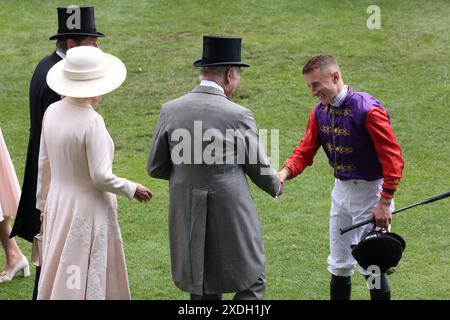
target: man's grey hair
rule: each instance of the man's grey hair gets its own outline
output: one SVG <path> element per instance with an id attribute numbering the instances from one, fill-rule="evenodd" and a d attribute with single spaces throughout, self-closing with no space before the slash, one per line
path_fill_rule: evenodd
<path id="1" fill-rule="evenodd" d="M 219 81 L 220 82 L 224 80 L 226 75 L 226 72 L 232 68 L 233 72 L 237 69 L 238 69 L 238 67 L 226 66 L 210 66 L 208 67 L 203 67 L 199 68 L 199 76 L 200 80 L 203 80 L 207 78 L 213 80 Z"/>
<path id="2" fill-rule="evenodd" d="M 56 40 L 56 49 L 61 52 L 65 54 L 68 48 L 67 45 L 67 38 L 61 38 Z"/>
<path id="3" fill-rule="evenodd" d="M 65 54 L 67 54 L 66 53 L 68 49 L 68 45 L 67 43 L 68 39 L 72 39 L 73 40 L 79 45 L 81 42 L 82 41 L 88 37 L 89 36 L 69 36 L 71 37 L 66 37 L 60 38 L 56 40 L 56 50 L 60 51 Z"/>

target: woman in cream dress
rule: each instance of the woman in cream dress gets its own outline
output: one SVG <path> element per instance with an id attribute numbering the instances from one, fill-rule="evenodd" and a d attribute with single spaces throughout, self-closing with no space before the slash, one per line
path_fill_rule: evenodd
<path id="1" fill-rule="evenodd" d="M 16 274 L 20 274 L 25 277 L 30 276 L 29 264 L 27 258 L 23 255 L 14 238 L 10 239 L 11 227 L 8 219 L 15 217 L 17 211 L 20 194 L 20 188 L 14 168 L 0 128 L 0 239 L 5 253 L 6 261 L 3 270 L 0 274 L 0 283 L 12 280 Z"/>
<path id="2" fill-rule="evenodd" d="M 130 294 L 122 240 L 117 219 L 117 207 L 116 194 L 141 201 L 149 201 L 152 194 L 147 188 L 123 178 L 115 176 L 112 172 L 114 145 L 102 118 L 93 108 L 99 102 L 100 96 L 117 88 L 125 80 L 126 70 L 122 62 L 115 57 L 104 53 L 98 48 L 81 46 L 68 50 L 66 58 L 54 66 L 46 76 L 49 87 L 66 98 L 49 106 L 43 118 L 39 162 L 37 201 L 37 207 L 42 213 L 42 262 L 40 279 L 38 289 L 38 299 L 130 299 Z"/>

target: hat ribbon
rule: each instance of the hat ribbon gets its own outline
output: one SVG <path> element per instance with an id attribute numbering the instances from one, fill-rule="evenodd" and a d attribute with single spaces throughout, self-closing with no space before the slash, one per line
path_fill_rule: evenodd
<path id="1" fill-rule="evenodd" d="M 66 66 L 63 67 L 63 73 L 65 77 L 71 80 L 91 80 L 95 79 L 100 78 L 106 75 L 107 71 L 107 67 L 105 63 L 102 64 L 102 65 L 95 69 L 87 70 L 71 70 L 66 68 Z"/>

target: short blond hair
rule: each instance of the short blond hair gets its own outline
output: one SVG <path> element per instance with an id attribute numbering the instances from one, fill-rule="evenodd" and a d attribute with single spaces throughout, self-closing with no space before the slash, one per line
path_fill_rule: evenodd
<path id="1" fill-rule="evenodd" d="M 320 54 L 312 57 L 305 63 L 302 69 L 302 74 L 306 74 L 318 68 L 323 69 L 326 67 L 333 66 L 337 67 L 340 72 L 340 68 L 336 61 L 336 60 L 333 56 L 326 54 Z"/>

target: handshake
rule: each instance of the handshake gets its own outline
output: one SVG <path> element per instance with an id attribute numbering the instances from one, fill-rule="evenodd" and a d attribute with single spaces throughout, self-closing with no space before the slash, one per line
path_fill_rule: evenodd
<path id="1" fill-rule="evenodd" d="M 285 167 L 279 172 L 278 171 L 278 175 L 280 182 L 280 190 L 278 196 L 279 196 L 284 193 L 285 181 L 290 178 L 291 174 L 291 172 L 289 168 Z"/>

